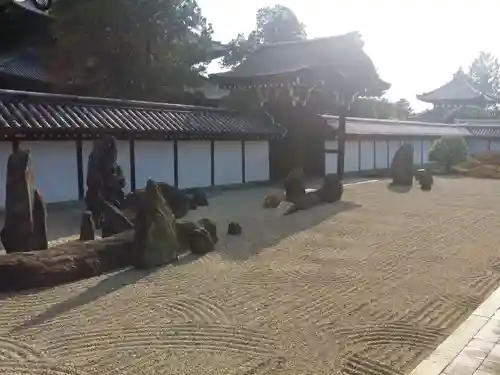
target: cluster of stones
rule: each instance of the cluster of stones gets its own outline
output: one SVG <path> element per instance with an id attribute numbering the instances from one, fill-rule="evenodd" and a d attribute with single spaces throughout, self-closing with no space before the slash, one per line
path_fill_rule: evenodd
<path id="1" fill-rule="evenodd" d="M 284 214 L 287 215 L 302 210 L 307 210 L 321 203 L 332 203 L 340 200 L 343 193 L 343 184 L 336 174 L 329 174 L 325 176 L 322 186 L 318 189 L 306 189 L 305 184 L 305 178 L 301 169 L 296 169 L 291 171 L 285 180 L 284 187 L 284 196 L 277 194 L 272 194 L 265 197 L 263 205 L 265 209 L 276 208 L 283 204 L 284 206 Z"/>
<path id="2" fill-rule="evenodd" d="M 113 137 L 104 137 L 95 143 L 93 151 L 89 157 L 86 201 L 87 207 L 82 216 L 80 241 L 87 241 L 95 239 L 95 232 L 91 229 L 101 227 L 102 237 L 106 238 L 130 230 L 134 231 L 134 249 L 133 263 L 135 267 L 141 269 L 161 266 L 178 259 L 179 254 L 188 250 L 196 254 L 204 254 L 214 250 L 214 246 L 218 241 L 215 224 L 210 219 L 203 219 L 196 223 L 178 220 L 186 215 L 189 210 L 195 209 L 199 206 L 208 206 L 207 196 L 197 189 L 186 192 L 162 182 L 158 183 L 150 179 L 145 187 L 125 196 L 123 190 L 126 184 L 117 161 L 116 142 Z"/>
<path id="3" fill-rule="evenodd" d="M 209 219 L 203 219 L 195 223 L 178 219 L 199 206 L 208 206 L 207 196 L 200 190 L 183 191 L 167 184 L 148 180 L 146 188 L 124 195 L 125 180 L 117 159 L 116 139 L 106 136 L 96 141 L 88 162 L 87 189 L 85 198 L 86 206 L 81 219 L 80 240 L 67 243 L 48 249 L 46 217 L 46 208 L 41 195 L 35 187 L 29 151 L 19 150 L 9 156 L 7 170 L 5 224 L 0 233 L 0 238 L 7 253 L 0 263 L 0 292 L 55 285 L 97 275 L 132 265 L 139 269 L 157 267 L 177 260 L 179 255 L 187 251 L 197 254 L 205 254 L 212 251 L 218 241 L 216 225 Z M 96 229 L 100 229 L 103 238 L 96 240 Z"/>
<path id="4" fill-rule="evenodd" d="M 405 144 L 398 149 L 393 158 L 391 166 L 392 185 L 397 186 L 406 186 L 411 187 L 413 183 L 414 176 L 421 187 L 421 190 L 426 191 L 430 191 L 433 184 L 433 177 L 430 171 L 423 169 L 419 169 L 414 173 L 413 155 L 414 151 L 412 144 Z"/>

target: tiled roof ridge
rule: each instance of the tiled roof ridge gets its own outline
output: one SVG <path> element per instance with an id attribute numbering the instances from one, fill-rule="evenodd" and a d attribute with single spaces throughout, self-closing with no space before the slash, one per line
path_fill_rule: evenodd
<path id="1" fill-rule="evenodd" d="M 108 106 L 124 108 L 132 108 L 148 110 L 161 110 L 185 112 L 209 112 L 220 113 L 237 114 L 237 111 L 226 108 L 219 108 L 204 106 L 199 106 L 146 101 L 98 97 L 72 95 L 48 93 L 24 91 L 0 89 L 0 100 L 7 98 L 10 101 L 26 101 L 49 102 L 56 103 L 59 105 L 65 105 L 104 106 Z"/>
<path id="2" fill-rule="evenodd" d="M 358 31 L 351 31 L 353 32 L 343 33 L 345 34 L 326 36 L 313 38 L 309 38 L 289 41 L 273 43 L 260 44 L 256 50 L 257 51 L 263 49 L 280 47 L 284 47 L 292 45 L 299 45 L 315 43 L 332 40 L 339 39 L 346 39 L 352 35 L 358 34 Z"/>
<path id="3" fill-rule="evenodd" d="M 387 119 L 366 118 L 352 117 L 347 117 L 345 120 L 353 122 L 359 122 L 379 124 L 384 124 L 397 126 L 398 125 L 416 125 L 421 126 L 419 125 L 426 126 L 458 126 L 455 124 L 446 123 L 430 122 L 409 120 Z M 339 116 L 329 115 L 322 115 L 323 118 L 328 119 L 334 120 L 338 120 Z"/>

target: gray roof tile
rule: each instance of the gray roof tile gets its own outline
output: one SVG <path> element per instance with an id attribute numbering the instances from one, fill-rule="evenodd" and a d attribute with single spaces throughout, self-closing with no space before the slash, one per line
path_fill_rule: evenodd
<path id="1" fill-rule="evenodd" d="M 23 92 L 7 90 L 0 90 L 0 128 L 12 131 L 48 131 L 55 130 L 71 132 L 111 131 L 158 132 L 178 136 L 215 136 L 220 135 L 271 137 L 284 135 L 284 129 L 264 117 L 254 117 L 244 116 L 234 111 L 214 108 L 110 99 Z"/>

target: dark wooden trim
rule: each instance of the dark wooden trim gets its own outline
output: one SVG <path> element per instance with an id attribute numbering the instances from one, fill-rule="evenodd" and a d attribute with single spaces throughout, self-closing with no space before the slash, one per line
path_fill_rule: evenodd
<path id="1" fill-rule="evenodd" d="M 130 173 L 130 182 L 131 190 L 133 193 L 136 189 L 136 179 L 135 150 L 135 142 L 133 138 L 129 139 L 129 143 Z"/>
<path id="2" fill-rule="evenodd" d="M 425 164 L 424 163 L 424 140 L 422 140 L 420 141 L 421 145 L 421 165 Z"/>
<path id="3" fill-rule="evenodd" d="M 361 171 L 362 169 L 362 155 L 361 144 L 361 140 L 358 139 L 357 141 L 358 145 L 358 171 Z"/>
<path id="4" fill-rule="evenodd" d="M 13 139 L 12 142 L 12 146 L 11 144 L 12 150 L 13 154 L 14 153 L 18 151 L 19 149 L 20 143 L 19 145 L 19 140 L 17 139 Z"/>
<path id="5" fill-rule="evenodd" d="M 174 186 L 177 187 L 179 186 L 179 169 L 178 150 L 178 141 L 176 140 L 175 139 L 173 144 L 174 158 Z"/>
<path id="6" fill-rule="evenodd" d="M 373 143 L 373 169 L 376 169 L 377 165 L 376 164 L 377 155 L 376 148 L 376 141 L 374 138 Z"/>
<path id="7" fill-rule="evenodd" d="M 212 139 L 210 142 L 210 150 L 211 168 L 211 186 L 215 186 L 215 143 Z"/>
<path id="8" fill-rule="evenodd" d="M 386 147 L 387 153 L 386 151 L 387 163 L 387 167 L 385 168 L 390 168 L 390 142 L 387 138 L 386 143 Z"/>
<path id="9" fill-rule="evenodd" d="M 330 149 L 325 149 L 324 152 L 326 154 L 338 154 L 339 152 L 338 150 Z"/>
<path id="10" fill-rule="evenodd" d="M 242 156 L 241 154 L 242 170 L 242 183 L 245 183 L 246 181 L 246 164 L 245 149 L 246 151 L 245 145 L 245 141 L 241 141 L 241 150 Z"/>
<path id="11" fill-rule="evenodd" d="M 84 179 L 83 156 L 82 140 L 81 139 L 77 139 L 75 143 L 76 143 L 76 160 L 77 166 L 78 188 L 78 194 L 79 200 L 83 200 L 85 195 L 84 183 Z"/>
<path id="12" fill-rule="evenodd" d="M 337 171 L 338 178 L 343 180 L 345 168 L 345 151 L 346 129 L 346 117 L 347 109 L 345 106 L 341 106 L 340 115 L 338 119 L 338 145 Z"/>

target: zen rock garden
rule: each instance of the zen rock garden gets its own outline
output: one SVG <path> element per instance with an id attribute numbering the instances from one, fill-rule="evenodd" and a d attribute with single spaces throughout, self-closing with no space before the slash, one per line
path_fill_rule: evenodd
<path id="1" fill-rule="evenodd" d="M 141 269 L 155 268 L 177 261 L 181 255 L 191 252 L 200 256 L 213 251 L 218 242 L 217 225 L 208 217 L 195 222 L 182 219 L 189 211 L 208 204 L 206 193 L 197 189 L 182 190 L 163 182 L 148 180 L 145 188 L 124 195 L 125 179 L 117 160 L 116 139 L 109 135 L 96 141 L 88 160 L 87 189 L 85 196 L 85 209 L 81 216 L 80 239 L 49 248 L 47 238 L 47 212 L 42 196 L 35 186 L 29 150 L 19 150 L 9 156 L 7 167 L 5 224 L 0 234 L 7 255 L 0 255 L 0 292 L 51 286 L 94 276 L 126 267 Z M 264 199 L 263 208 L 276 210 L 283 215 L 288 215 L 320 205 L 340 201 L 343 193 L 343 182 L 334 174 L 326 175 L 319 189 L 306 189 L 306 179 L 301 169 L 295 169 L 286 177 L 283 193 L 267 195 Z M 413 149 L 411 145 L 403 145 L 395 154 L 391 168 L 393 180 L 392 184 L 396 186 L 412 186 L 414 176 L 425 192 L 432 188 L 433 176 L 428 170 L 413 170 Z M 229 222 L 226 235 L 239 236 L 244 230 L 238 222 Z M 100 230 L 100 239 L 96 234 Z"/>

